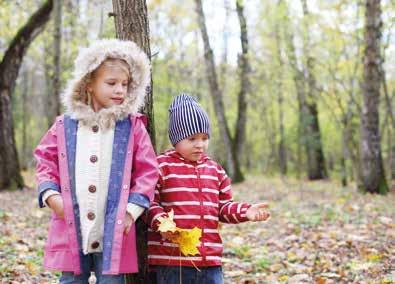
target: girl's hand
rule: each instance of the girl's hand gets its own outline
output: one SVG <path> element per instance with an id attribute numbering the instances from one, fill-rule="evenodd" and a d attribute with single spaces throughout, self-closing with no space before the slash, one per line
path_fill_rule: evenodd
<path id="1" fill-rule="evenodd" d="M 59 218 L 64 219 L 64 209 L 63 200 L 60 194 L 56 194 L 54 195 L 50 195 L 52 196 L 48 197 L 47 201 L 46 201 L 49 206 Z"/>
<path id="2" fill-rule="evenodd" d="M 250 208 L 247 209 L 246 213 L 246 217 L 251 221 L 265 221 L 269 219 L 270 215 L 270 214 L 266 209 L 268 208 L 268 204 L 266 203 L 260 203 L 252 205 Z"/>
<path id="3" fill-rule="evenodd" d="M 160 232 L 161 236 L 166 239 L 169 240 L 171 240 L 175 238 L 179 235 L 179 232 L 177 231 L 174 232 L 168 231 L 164 232 Z"/>
<path id="4" fill-rule="evenodd" d="M 124 234 L 128 234 L 130 230 L 132 225 L 134 222 L 134 220 L 130 213 L 126 212 L 124 224 L 125 224 L 124 233 Z"/>

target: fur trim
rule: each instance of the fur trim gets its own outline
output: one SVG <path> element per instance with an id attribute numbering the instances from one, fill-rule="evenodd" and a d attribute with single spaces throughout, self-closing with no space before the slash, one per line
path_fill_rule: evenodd
<path id="1" fill-rule="evenodd" d="M 103 128 L 113 127 L 116 121 L 126 118 L 129 114 L 135 115 L 144 104 L 144 99 L 146 94 L 146 90 L 150 83 L 150 63 L 145 53 L 132 41 L 124 41 L 116 39 L 104 39 L 95 42 L 90 46 L 81 50 L 75 61 L 74 73 L 65 90 L 62 95 L 62 101 L 68 115 L 80 121 L 84 124 L 90 126 L 97 124 Z M 125 60 L 129 65 L 131 77 L 131 81 L 129 85 L 128 92 L 122 104 L 109 107 L 96 112 L 86 103 L 86 79 L 106 58 L 116 58 Z"/>

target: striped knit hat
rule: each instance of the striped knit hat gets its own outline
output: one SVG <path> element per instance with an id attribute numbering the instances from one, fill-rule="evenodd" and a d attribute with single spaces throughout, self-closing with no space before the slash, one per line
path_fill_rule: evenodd
<path id="1" fill-rule="evenodd" d="M 188 137 L 197 133 L 204 133 L 210 135 L 210 123 L 209 118 L 207 114 L 202 108 L 199 104 L 196 99 L 189 95 L 184 93 L 183 93 L 176 97 L 175 97 L 173 101 L 169 107 L 169 138 L 173 146 L 177 144 L 180 141 Z"/>

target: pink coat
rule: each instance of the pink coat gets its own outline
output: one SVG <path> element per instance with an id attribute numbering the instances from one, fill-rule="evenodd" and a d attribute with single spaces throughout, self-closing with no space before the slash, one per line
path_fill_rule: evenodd
<path id="1" fill-rule="evenodd" d="M 104 234 L 103 263 L 103 274 L 134 273 L 138 271 L 136 246 L 135 226 L 133 225 L 128 235 L 124 235 L 124 219 L 128 201 L 148 208 L 153 198 L 155 186 L 158 178 L 157 164 L 155 154 L 150 139 L 146 130 L 143 116 L 139 114 L 119 122 L 115 126 L 113 157 L 110 179 Z M 81 243 L 81 234 L 79 228 L 79 211 L 75 196 L 75 179 L 74 175 L 75 163 L 75 144 L 78 121 L 64 115 L 58 117 L 55 123 L 45 135 L 35 150 L 34 154 L 37 161 L 37 180 L 40 206 L 44 206 L 41 201 L 42 193 L 47 189 L 52 189 L 60 192 L 64 202 L 65 219 L 60 219 L 53 213 L 44 255 L 44 268 L 62 271 L 73 271 L 75 275 L 81 273 L 80 261 Z"/>

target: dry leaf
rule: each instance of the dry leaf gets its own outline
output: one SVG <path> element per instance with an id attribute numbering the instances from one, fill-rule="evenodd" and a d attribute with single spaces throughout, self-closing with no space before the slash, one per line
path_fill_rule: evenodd
<path id="1" fill-rule="evenodd" d="M 172 209 L 169 213 L 168 211 L 168 217 L 159 217 L 158 220 L 160 223 L 158 229 L 159 232 L 166 232 L 170 231 L 171 232 L 175 232 L 176 230 L 176 224 L 173 219 L 174 217 L 174 212 Z"/>

